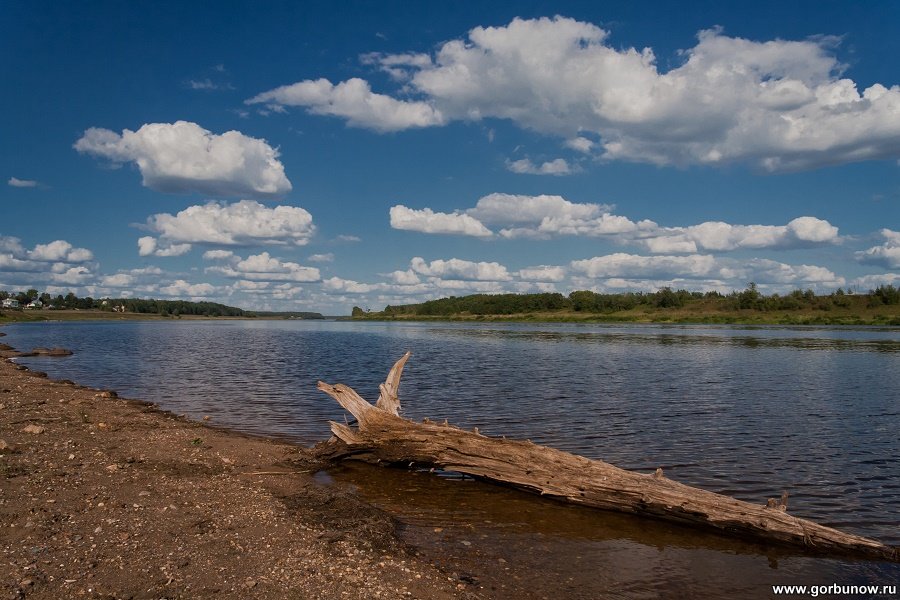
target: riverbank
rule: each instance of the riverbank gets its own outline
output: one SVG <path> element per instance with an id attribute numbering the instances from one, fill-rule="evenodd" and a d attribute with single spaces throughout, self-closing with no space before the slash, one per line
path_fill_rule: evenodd
<path id="1" fill-rule="evenodd" d="M 798 326 L 900 326 L 900 306 L 886 306 L 851 311 L 847 310 L 821 311 L 781 311 L 763 312 L 751 310 L 719 311 L 709 311 L 685 309 L 638 309 L 601 314 L 570 311 L 558 311 L 503 314 L 471 314 L 467 313 L 443 315 L 400 315 L 381 312 L 351 317 L 355 321 L 410 321 L 461 322 L 505 322 L 615 324 L 619 323 L 701 325 Z"/>
<path id="2" fill-rule="evenodd" d="M 188 320 L 209 320 L 280 319 L 285 317 L 247 316 L 236 316 L 174 315 L 163 315 L 156 313 L 143 313 L 131 312 L 119 313 L 107 310 L 88 309 L 84 310 L 72 309 L 63 309 L 59 310 L 6 310 L 0 313 L 0 325 L 14 323 L 25 322 L 72 321 L 99 321 Z"/>
<path id="3" fill-rule="evenodd" d="M 460 581 L 416 556 L 396 535 L 394 519 L 345 491 L 320 485 L 312 478 L 317 468 L 305 449 L 281 442 L 224 431 L 175 416 L 146 403 L 118 398 L 115 393 L 52 380 L 9 361 L 17 352 L 0 345 L 0 551 L 0 584 L 6 596 L 16 598 L 438 598 L 481 598 L 477 585 Z"/>

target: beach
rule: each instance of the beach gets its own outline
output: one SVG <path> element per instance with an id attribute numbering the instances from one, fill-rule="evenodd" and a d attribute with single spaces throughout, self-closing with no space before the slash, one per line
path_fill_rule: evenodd
<path id="1" fill-rule="evenodd" d="M 149 403 L 118 398 L 115 392 L 82 387 L 73 382 L 51 380 L 10 361 L 18 352 L 0 345 L 0 582 L 5 598 L 472 598 L 489 597 L 477 584 L 436 568 L 399 540 L 392 517 L 343 490 L 317 483 L 313 478 L 318 466 L 307 449 L 275 440 L 239 434 L 164 412 Z"/>

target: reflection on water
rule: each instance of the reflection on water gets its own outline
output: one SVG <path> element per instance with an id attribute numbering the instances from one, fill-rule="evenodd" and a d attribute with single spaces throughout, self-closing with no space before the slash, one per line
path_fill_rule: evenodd
<path id="1" fill-rule="evenodd" d="M 400 518 L 403 538 L 450 573 L 475 580 L 496 599 L 555 598 L 583 599 L 604 598 L 667 598 L 682 594 L 688 598 L 750 598 L 771 597 L 771 585 L 817 585 L 838 581 L 853 584 L 892 583 L 900 572 L 898 565 L 827 560 L 784 549 L 740 541 L 676 525 L 619 514 L 577 508 L 468 479 L 449 481 L 424 472 L 395 470 L 348 463 L 330 470 L 319 481 L 352 487 L 366 499 Z"/>
<path id="2" fill-rule="evenodd" d="M 853 338 L 849 339 L 822 337 L 760 337 L 756 335 L 693 335 L 685 331 L 677 332 L 658 331 L 641 333 L 629 332 L 587 332 L 493 329 L 485 327 L 481 328 L 458 329 L 436 328 L 429 330 L 433 335 L 443 335 L 501 339 L 506 338 L 550 343 L 573 342 L 604 344 L 702 345 L 707 346 L 721 345 L 728 346 L 783 348 L 864 352 L 900 352 L 900 339 L 867 339 Z M 872 329 L 876 331 L 896 333 L 885 329 Z M 793 331 L 785 327 L 784 332 Z"/>
<path id="3" fill-rule="evenodd" d="M 900 332 L 892 328 L 755 327 L 552 324 L 473 324 L 232 321 L 226 322 L 148 322 L 31 324 L 5 327 L 10 345 L 22 347 L 63 345 L 77 352 L 65 359 L 24 358 L 21 362 L 51 374 L 160 403 L 165 408 L 250 432 L 282 436 L 307 444 L 328 436 L 327 420 L 344 420 L 340 407 L 314 387 L 317 380 L 344 382 L 372 400 L 390 365 L 406 350 L 414 351 L 400 390 L 405 415 L 417 420 L 426 416 L 495 435 L 529 439 L 632 469 L 651 471 L 659 466 L 678 481 L 760 503 L 788 489 L 794 514 L 894 544 L 900 543 Z M 602 572 L 630 569 L 621 579 L 650 568 L 667 589 L 690 587 L 712 570 L 743 569 L 750 583 L 770 566 L 751 550 L 747 565 L 730 566 L 727 557 L 741 550 L 667 542 L 661 551 L 655 542 L 627 535 L 611 538 L 590 536 L 576 543 L 567 533 L 544 532 L 530 521 L 524 530 L 502 526 L 511 536 L 505 547 L 547 546 L 563 553 L 558 569 L 577 562 L 574 553 L 602 566 Z M 835 575 L 818 583 L 865 579 L 872 564 L 785 558 L 797 574 Z M 624 597 L 638 597 L 652 587 L 633 581 L 613 581 Z M 614 521 L 579 525 L 578 529 L 606 531 Z M 544 507 L 567 522 L 579 522 L 574 514 Z M 422 513 L 434 515 L 437 509 L 426 504 Z M 708 595 L 694 586 L 691 595 Z M 506 523 L 496 514 L 485 519 Z"/>

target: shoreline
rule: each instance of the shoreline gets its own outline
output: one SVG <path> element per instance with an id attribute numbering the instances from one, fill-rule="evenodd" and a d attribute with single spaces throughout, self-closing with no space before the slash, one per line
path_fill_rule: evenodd
<path id="1" fill-rule="evenodd" d="M 304 447 L 278 440 L 218 428 L 177 416 L 144 401 L 120 398 L 113 392 L 50 379 L 9 359 L 22 354 L 0 343 L 0 524 L 3 559 L 0 582 L 8 597 L 51 598 L 69 597 L 196 598 L 483 598 L 477 585 L 459 581 L 423 559 L 399 539 L 394 518 L 347 491 L 318 483 L 313 477 L 319 466 Z"/>
<path id="2" fill-rule="evenodd" d="M 585 316 L 544 314 L 485 315 L 462 314 L 458 315 L 426 315 L 406 316 L 374 315 L 362 317 L 349 317 L 345 320 L 356 322 L 446 322 L 481 323 L 592 324 L 625 325 L 629 324 L 686 325 L 758 326 L 769 327 L 810 326 L 843 327 L 882 327 L 900 330 L 900 315 L 881 318 L 861 318 L 857 316 L 793 315 L 774 316 L 767 318 L 754 315 L 717 315 L 713 314 L 700 316 L 645 314 L 612 315 L 590 314 Z"/>

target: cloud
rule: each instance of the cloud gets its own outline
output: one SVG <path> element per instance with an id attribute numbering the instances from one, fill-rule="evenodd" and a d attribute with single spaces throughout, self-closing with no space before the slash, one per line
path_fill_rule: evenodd
<path id="1" fill-rule="evenodd" d="M 360 237 L 353 235 L 345 235 L 344 234 L 336 236 L 336 241 L 341 242 L 354 243 L 362 241 Z"/>
<path id="2" fill-rule="evenodd" d="M 445 121 L 441 113 L 426 102 L 398 100 L 389 96 L 372 92 L 369 83 L 357 77 L 334 85 L 328 79 L 307 80 L 270 90 L 245 101 L 249 105 L 260 103 L 275 106 L 291 106 L 304 107 L 312 114 L 344 117 L 351 126 L 368 128 L 384 132 L 442 125 Z"/>
<path id="3" fill-rule="evenodd" d="M 414 257 L 410 263 L 411 270 L 417 274 L 441 279 L 458 280 L 491 281 L 507 281 L 512 279 L 506 268 L 498 263 L 494 262 L 475 262 L 453 258 L 448 260 L 434 260 L 429 263 L 420 257 Z"/>
<path id="4" fill-rule="evenodd" d="M 408 219 L 411 224 L 401 228 L 433 233 L 462 233 L 462 218 L 472 218 L 476 226 L 490 232 L 483 223 L 503 226 L 498 233 L 503 238 L 549 239 L 559 235 L 596 237 L 607 236 L 619 242 L 641 246 L 655 254 L 721 252 L 743 249 L 782 249 L 840 243 L 839 229 L 827 221 L 810 216 L 797 217 L 785 225 L 734 225 L 722 222 L 708 222 L 686 227 L 662 227 L 650 220 L 634 221 L 624 216 L 612 214 L 613 206 L 593 203 L 574 203 L 556 195 L 533 196 L 492 193 L 479 199 L 474 208 L 449 214 L 432 212 L 429 208 L 417 212 L 399 205 L 390 210 L 394 227 L 394 211 Z M 454 226 L 438 227 L 440 219 L 452 221 Z"/>
<path id="5" fill-rule="evenodd" d="M 79 152 L 107 159 L 115 163 L 136 162 L 143 178 L 143 185 L 154 190 L 167 193 L 186 193 L 193 192 L 215 196 L 279 197 L 291 191 L 292 187 L 284 172 L 284 167 L 278 159 L 279 153 L 264 140 L 249 137 L 237 131 L 228 131 L 218 136 L 192 122 L 178 121 L 174 123 L 159 123 L 145 124 L 138 131 L 124 130 L 121 135 L 107 129 L 89 128 L 73 147 Z"/>
<path id="6" fill-rule="evenodd" d="M 404 271 L 398 270 L 393 271 L 390 275 L 390 278 L 393 283 L 400 285 L 415 285 L 421 283 L 421 281 L 416 273 L 411 268 Z"/>
<path id="7" fill-rule="evenodd" d="M 465 212 L 488 223 L 498 223 L 522 226 L 500 229 L 500 236 L 507 238 L 529 237 L 546 239 L 554 235 L 583 235 L 594 236 L 626 233 L 657 226 L 651 221 L 643 221 L 636 223 L 624 217 L 610 214 L 612 207 L 608 205 L 588 203 L 574 203 L 556 195 L 545 195 L 531 196 L 494 193 L 480 198 L 475 207 Z"/>
<path id="8" fill-rule="evenodd" d="M 823 220 L 809 216 L 795 218 L 784 226 L 760 225 L 733 225 L 722 222 L 705 222 L 694 226 L 650 229 L 642 233 L 642 237 L 635 238 L 633 242 L 643 246 L 653 253 L 695 253 L 699 251 L 716 252 L 731 251 L 744 248 L 755 249 L 770 248 L 779 249 L 817 245 L 839 242 L 838 228 Z"/>
<path id="9" fill-rule="evenodd" d="M 900 232 L 885 228 L 879 231 L 885 241 L 882 245 L 872 247 L 866 250 L 855 253 L 856 259 L 861 263 L 877 265 L 890 269 L 900 269 Z"/>
<path id="10" fill-rule="evenodd" d="M 38 261 L 60 261 L 70 263 L 82 263 L 88 261 L 93 260 L 93 252 L 84 248 L 76 248 L 68 242 L 63 240 L 58 240 L 45 244 L 37 244 L 33 250 L 28 253 L 28 258 Z"/>
<path id="11" fill-rule="evenodd" d="M 530 160 L 526 158 L 514 161 L 507 161 L 506 166 L 509 171 L 519 174 L 548 175 L 562 176 L 571 174 L 576 171 L 569 165 L 565 159 L 559 158 L 537 165 Z"/>
<path id="12" fill-rule="evenodd" d="M 0 275 L 5 275 L 18 285 L 80 284 L 91 279 L 96 265 L 90 262 L 94 257 L 90 250 L 76 247 L 63 239 L 37 245 L 29 251 L 22 244 L 19 238 L 0 235 Z"/>
<path id="13" fill-rule="evenodd" d="M 215 90 L 219 87 L 208 78 L 201 80 L 188 80 L 187 85 L 190 89 L 197 90 Z"/>
<path id="14" fill-rule="evenodd" d="M 564 280 L 566 276 L 566 268 L 559 266 L 534 266 L 519 270 L 516 275 L 523 280 L 535 282 L 559 282 Z"/>
<path id="15" fill-rule="evenodd" d="M 308 80 L 260 94 L 247 102 L 268 102 L 307 107 L 309 112 L 343 117 L 352 125 L 383 131 L 442 125 L 455 121 L 508 120 L 522 128 L 569 141 L 569 147 L 579 152 L 591 152 L 603 159 L 670 165 L 719 165 L 742 161 L 772 171 L 803 169 L 874 159 L 896 159 L 900 154 L 900 85 L 874 83 L 861 91 L 853 80 L 842 77 L 843 66 L 833 54 L 838 38 L 823 36 L 801 40 L 752 40 L 727 36 L 720 29 L 700 30 L 695 46 L 678 52 L 679 61 L 667 71 L 660 68 L 652 48 L 636 49 L 609 42 L 609 32 L 592 24 L 558 16 L 553 18 L 513 19 L 507 26 L 471 28 L 466 39 L 448 40 L 427 61 L 420 54 L 383 54 L 366 61 L 388 71 L 408 101 L 372 92 L 368 83 L 358 78 L 335 84 L 325 80 Z"/>
<path id="16" fill-rule="evenodd" d="M 853 288 L 857 288 L 864 292 L 871 290 L 883 285 L 892 285 L 895 287 L 900 287 L 900 273 L 884 273 L 880 274 L 872 274 L 859 277 L 851 280 L 850 284 Z"/>
<path id="17" fill-rule="evenodd" d="M 192 249 L 192 245 L 187 243 L 174 244 L 164 240 L 164 245 L 159 245 L 158 240 L 150 236 L 145 236 L 138 239 L 139 256 L 175 257 L 183 255 L 187 253 Z"/>
<path id="18" fill-rule="evenodd" d="M 186 252 L 185 245 L 200 244 L 233 246 L 266 244 L 279 245 L 290 244 L 300 246 L 307 244 L 315 231 L 311 215 L 303 208 L 284 205 L 269 208 L 254 200 L 244 200 L 230 204 L 217 202 L 191 206 L 174 215 L 163 213 L 153 215 L 147 219 L 146 228 L 159 235 L 158 241 L 150 236 L 142 237 L 138 242 L 141 255 L 167 255 L 159 252 L 171 252 L 174 247 L 181 253 Z"/>
<path id="19" fill-rule="evenodd" d="M 558 195 L 540 195 L 534 196 L 493 193 L 479 199 L 475 207 L 465 212 L 485 223 L 540 223 L 545 217 L 558 218 L 563 217 L 579 219 L 589 219 L 610 211 L 611 206 L 600 204 L 580 204 L 571 202 Z"/>
<path id="20" fill-rule="evenodd" d="M 747 261 L 740 261 L 699 254 L 684 256 L 665 255 L 661 256 L 646 256 L 621 253 L 616 253 L 571 262 L 571 269 L 591 279 L 623 278 L 632 279 L 669 279 L 718 281 L 722 286 L 735 282 L 749 282 L 781 284 L 806 284 L 843 285 L 845 280 L 824 267 L 809 265 L 791 265 L 771 260 L 758 258 Z"/>
<path id="21" fill-rule="evenodd" d="M 382 71 L 386 73 L 393 79 L 400 82 L 408 81 L 410 75 L 409 67 L 424 68 L 432 66 L 430 55 L 420 53 L 386 54 L 374 52 L 360 55 L 359 59 L 362 64 L 379 66 Z"/>
<path id="22" fill-rule="evenodd" d="M 33 180 L 20 179 L 15 177 L 10 177 L 8 181 L 8 185 L 13 187 L 24 188 L 31 188 L 36 187 L 40 184 L 37 181 Z"/>
<path id="23" fill-rule="evenodd" d="M 232 257 L 230 266 L 214 266 L 206 268 L 207 272 L 218 273 L 226 277 L 254 281 L 263 281 L 312 282 L 319 281 L 321 277 L 319 269 L 312 267 L 306 267 L 294 262 L 283 261 L 271 256 L 267 251 L 256 255 L 249 256 L 245 259 L 236 256 Z"/>
<path id="24" fill-rule="evenodd" d="M 210 250 L 203 253 L 203 259 L 208 260 L 226 260 L 231 259 L 234 255 L 233 251 L 227 250 Z"/>
<path id="25" fill-rule="evenodd" d="M 455 234 L 479 237 L 489 237 L 494 234 L 478 220 L 470 215 L 457 213 L 452 214 L 435 212 L 428 208 L 417 210 L 401 205 L 396 205 L 390 208 L 390 224 L 392 228 L 434 234 Z"/>
<path id="26" fill-rule="evenodd" d="M 114 274 L 102 276 L 99 281 L 101 288 L 124 288 L 133 291 L 138 288 L 154 291 L 158 289 L 157 284 L 164 272 L 157 267 L 149 267 L 126 270 L 121 270 Z"/>
<path id="27" fill-rule="evenodd" d="M 327 291 L 332 292 L 336 292 L 356 294 L 363 294 L 378 290 L 384 287 L 379 284 L 366 284 L 337 277 L 333 277 L 322 281 L 322 288 Z"/>
<path id="28" fill-rule="evenodd" d="M 579 136 L 565 141 L 564 146 L 575 151 L 586 154 L 590 154 L 595 145 L 593 141 L 587 138 Z"/>
<path id="29" fill-rule="evenodd" d="M 325 253 L 323 254 L 314 254 L 308 257 L 308 261 L 315 262 L 326 263 L 334 261 L 334 253 Z"/>
<path id="30" fill-rule="evenodd" d="M 185 84 L 189 89 L 203 91 L 210 91 L 231 90 L 236 89 L 230 83 L 218 82 L 213 81 L 212 79 L 207 77 L 199 80 L 190 79 Z"/>
<path id="31" fill-rule="evenodd" d="M 207 283 L 199 283 L 193 284 L 179 278 L 170 284 L 159 287 L 158 291 L 164 295 L 177 297 L 181 298 L 186 297 L 193 299 L 205 299 L 213 297 L 221 290 L 214 285 Z"/>

